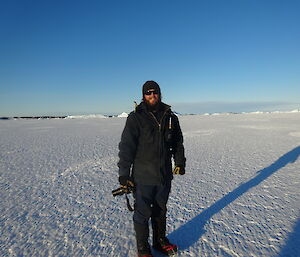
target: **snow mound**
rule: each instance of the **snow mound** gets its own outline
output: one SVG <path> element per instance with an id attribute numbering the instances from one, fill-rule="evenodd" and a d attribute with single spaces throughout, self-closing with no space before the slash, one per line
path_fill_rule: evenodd
<path id="1" fill-rule="evenodd" d="M 124 112 L 123 112 L 116 117 L 128 117 L 128 113 Z"/>

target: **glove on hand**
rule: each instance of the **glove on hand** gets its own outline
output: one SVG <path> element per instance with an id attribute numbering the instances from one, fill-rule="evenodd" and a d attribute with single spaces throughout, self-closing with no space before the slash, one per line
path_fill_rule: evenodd
<path id="1" fill-rule="evenodd" d="M 173 174 L 178 175 L 184 175 L 185 173 L 185 168 L 182 166 L 178 165 L 177 167 L 176 165 L 173 171 Z"/>
<path id="2" fill-rule="evenodd" d="M 120 176 L 119 178 L 119 182 L 121 186 L 126 187 L 134 187 L 134 183 L 132 178 L 128 176 Z"/>

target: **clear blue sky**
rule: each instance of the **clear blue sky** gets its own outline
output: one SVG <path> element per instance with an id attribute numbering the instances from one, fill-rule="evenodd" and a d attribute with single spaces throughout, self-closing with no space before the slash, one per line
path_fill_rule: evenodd
<path id="1" fill-rule="evenodd" d="M 85 114 L 90 113 L 110 114 L 133 110 L 133 100 L 141 101 L 141 86 L 147 80 L 155 80 L 160 84 L 165 102 L 173 106 L 174 111 L 199 113 L 212 112 L 270 110 L 300 108 L 300 1 L 276 0 L 177 1 L 163 0 L 116 1 L 112 0 L 85 1 L 41 0 L 2 0 L 0 6 L 0 116 Z"/>

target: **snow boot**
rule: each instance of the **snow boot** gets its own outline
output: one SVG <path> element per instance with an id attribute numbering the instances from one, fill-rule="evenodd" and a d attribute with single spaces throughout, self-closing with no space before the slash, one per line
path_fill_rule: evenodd
<path id="1" fill-rule="evenodd" d="M 178 251 L 178 247 L 175 245 L 170 243 L 167 237 L 166 237 L 158 239 L 158 240 L 153 246 L 154 249 L 168 256 L 174 256 L 176 255 Z"/>
<path id="2" fill-rule="evenodd" d="M 165 212 L 162 212 L 159 216 L 155 217 L 152 217 L 151 222 L 152 220 L 153 238 L 153 248 L 164 254 L 168 256 L 172 256 L 176 255 L 178 250 L 176 245 L 170 243 L 167 237 L 166 236 L 166 217 Z"/>
<path id="3" fill-rule="evenodd" d="M 142 254 L 138 253 L 138 257 L 154 257 L 151 253 L 149 254 Z"/>
<path id="4" fill-rule="evenodd" d="M 149 229 L 148 225 L 143 225 L 135 223 L 134 224 L 134 228 L 136 233 L 136 237 L 137 247 L 138 257 L 153 257 L 153 254 L 152 256 L 151 252 L 148 240 L 149 234 Z"/>
<path id="5" fill-rule="evenodd" d="M 152 253 L 151 252 L 149 244 L 146 246 L 139 246 L 137 247 L 138 253 L 138 257 L 153 257 Z"/>

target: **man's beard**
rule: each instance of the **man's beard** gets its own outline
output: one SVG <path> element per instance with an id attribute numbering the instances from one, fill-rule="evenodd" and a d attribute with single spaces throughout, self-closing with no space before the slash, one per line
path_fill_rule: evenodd
<path id="1" fill-rule="evenodd" d="M 146 103 L 147 107 L 148 110 L 151 111 L 158 111 L 160 106 L 161 100 L 161 98 L 159 97 L 157 102 L 156 102 L 153 104 L 149 103 L 151 102 L 149 101 L 144 98 L 144 102 Z"/>

